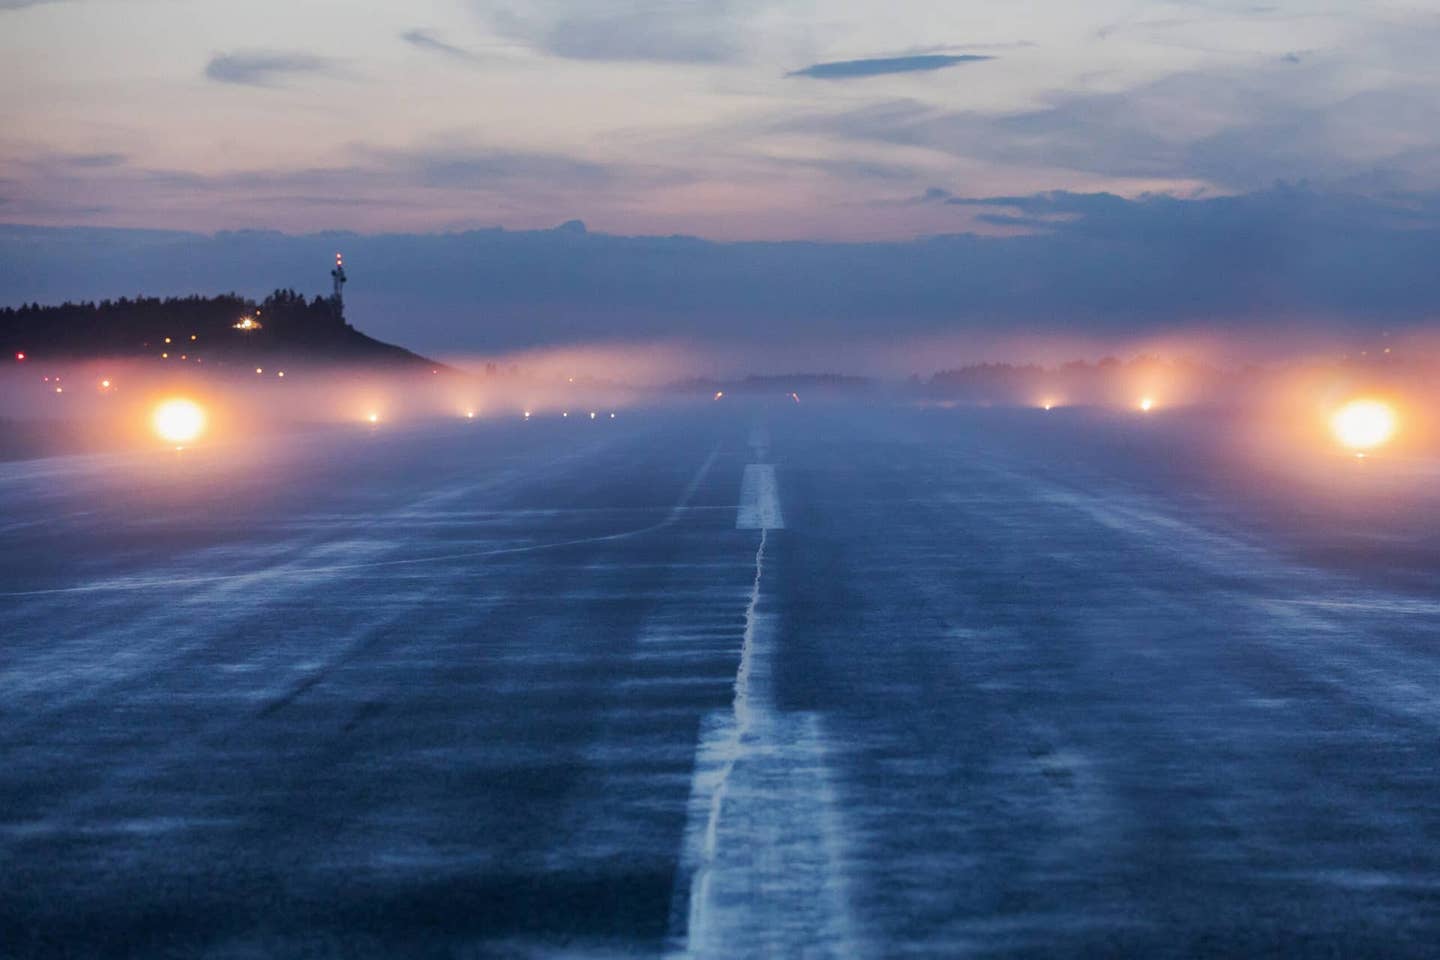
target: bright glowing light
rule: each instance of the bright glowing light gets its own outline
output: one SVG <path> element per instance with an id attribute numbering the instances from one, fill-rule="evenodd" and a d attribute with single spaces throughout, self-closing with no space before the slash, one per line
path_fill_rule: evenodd
<path id="1" fill-rule="evenodd" d="M 285 376 L 285 371 L 282 370 L 277 372 L 277 377 L 282 378 L 286 377 Z"/>
<path id="2" fill-rule="evenodd" d="M 156 433 L 163 439 L 170 443 L 181 444 L 193 441 L 203 432 L 205 425 L 205 415 L 202 409 L 192 401 L 181 399 L 173 399 L 161 403 L 155 410 L 152 416 L 152 425 Z"/>
<path id="3" fill-rule="evenodd" d="M 714 399 L 718 401 L 724 397 L 724 391 L 717 391 L 714 396 Z"/>
<path id="4" fill-rule="evenodd" d="M 256 367 L 255 370 L 256 375 L 263 374 L 263 368 Z"/>
<path id="5" fill-rule="evenodd" d="M 1143 398 L 1139 402 L 1139 409 L 1143 412 L 1150 412 L 1154 406 L 1154 399 L 1148 396 Z"/>
<path id="6" fill-rule="evenodd" d="M 108 379 L 102 379 L 100 382 L 101 389 L 109 389 L 111 386 L 111 381 Z"/>
<path id="7" fill-rule="evenodd" d="M 164 341 L 166 344 L 170 344 L 172 341 L 170 337 L 166 337 L 165 336 Z"/>
<path id="8" fill-rule="evenodd" d="M 15 356 L 17 361 L 24 361 L 26 358 L 26 354 L 23 352 L 17 352 Z"/>
<path id="9" fill-rule="evenodd" d="M 1338 410 L 1331 418 L 1331 428 L 1337 439 L 1344 445 L 1356 450 L 1364 450 L 1376 447 L 1388 441 L 1396 432 L 1398 424 L 1396 413 L 1391 406 L 1381 401 L 1369 399 L 1360 399 L 1349 402 Z"/>
<path id="10" fill-rule="evenodd" d="M 524 418 L 528 420 L 532 415 L 532 411 L 526 410 L 523 414 Z"/>
<path id="11" fill-rule="evenodd" d="M 256 330 L 263 329 L 263 325 L 257 320 L 251 317 L 246 317 L 232 325 L 233 329 L 248 332 Z"/>
<path id="12" fill-rule="evenodd" d="M 63 388 L 57 386 L 55 389 L 55 393 L 59 394 L 63 392 Z"/>
<path id="13" fill-rule="evenodd" d="M 794 402 L 798 404 L 800 400 L 797 392 L 791 392 L 790 396 Z"/>
<path id="14" fill-rule="evenodd" d="M 590 415 L 590 419 L 595 420 L 597 416 L 597 414 L 595 411 L 591 411 L 589 417 Z"/>
<path id="15" fill-rule="evenodd" d="M 378 412 L 370 412 L 366 418 L 369 423 L 374 424 L 378 423 L 380 418 Z"/>
<path id="16" fill-rule="evenodd" d="M 610 419 L 614 419 L 616 418 L 616 414 L 612 411 L 609 415 Z"/>
<path id="17" fill-rule="evenodd" d="M 467 410 L 465 413 L 465 417 L 468 419 L 474 419 L 476 415 L 473 410 Z"/>
<path id="18" fill-rule="evenodd" d="M 568 418 L 568 411 L 565 411 L 561 413 L 563 418 Z"/>
<path id="19" fill-rule="evenodd" d="M 168 359 L 169 355 L 168 352 L 162 352 L 161 357 L 163 359 Z"/>

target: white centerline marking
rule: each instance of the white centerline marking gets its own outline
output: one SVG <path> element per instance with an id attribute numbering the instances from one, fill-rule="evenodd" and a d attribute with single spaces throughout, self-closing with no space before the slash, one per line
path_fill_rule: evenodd
<path id="1" fill-rule="evenodd" d="M 672 913 L 671 960 L 748 960 L 755 957 L 855 958 L 871 954 L 856 930 L 849 887 L 849 862 L 844 843 L 846 831 L 830 774 L 832 747 L 821 715 L 777 710 L 774 697 L 775 615 L 762 609 L 766 551 L 774 530 L 783 527 L 773 465 L 755 463 L 746 467 L 737 528 L 761 530 L 754 562 L 754 577 L 748 595 L 731 709 L 705 717 L 696 756 L 684 846 L 681 855 L 682 881 Z"/>
<path id="2" fill-rule="evenodd" d="M 778 494 L 778 488 L 773 464 L 750 464 L 745 467 L 736 522 L 736 529 L 753 529 L 766 530 L 783 529 L 785 525 Z"/>

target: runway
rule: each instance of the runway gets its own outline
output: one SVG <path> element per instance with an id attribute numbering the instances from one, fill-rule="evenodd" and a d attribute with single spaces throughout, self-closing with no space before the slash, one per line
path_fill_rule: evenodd
<path id="1" fill-rule="evenodd" d="M 1440 938 L 1440 493 L 1431 464 L 1407 463 L 1295 482 L 1226 448 L 1225 430 L 1200 415 L 1146 420 L 1082 411 L 933 410 L 898 404 L 795 404 L 787 400 L 621 411 L 616 420 L 506 419 L 303 431 L 239 445 L 0 463 L 0 955 L 18 957 L 1262 957 L 1424 957 Z"/>

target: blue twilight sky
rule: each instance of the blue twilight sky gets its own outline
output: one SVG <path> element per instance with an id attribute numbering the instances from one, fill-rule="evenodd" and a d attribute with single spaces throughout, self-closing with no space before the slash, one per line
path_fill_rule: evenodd
<path id="1" fill-rule="evenodd" d="M 310 288 L 319 285 L 276 250 L 322 254 L 339 230 L 357 267 L 353 304 L 370 325 L 419 345 L 520 346 L 599 336 L 726 335 L 757 331 L 929 332 L 967 324 L 1139 328 L 1168 321 L 1245 323 L 1261 314 L 1336 326 L 1425 322 L 1433 303 L 1440 162 L 1440 1 L 1277 0 L 1273 2 L 793 0 L 246 0 L 0 0 L 0 223 L 62 229 L 0 231 L 0 302 L 82 295 L 260 286 L 264 269 Z M 257 241 L 212 233 L 277 229 L 300 239 Z M 397 305 L 423 302 L 426 316 L 401 324 Z M 76 232 L 82 226 L 185 232 L 169 234 Z M 680 234 L 715 242 L 623 239 Z M 591 233 L 550 229 L 583 218 Z"/>

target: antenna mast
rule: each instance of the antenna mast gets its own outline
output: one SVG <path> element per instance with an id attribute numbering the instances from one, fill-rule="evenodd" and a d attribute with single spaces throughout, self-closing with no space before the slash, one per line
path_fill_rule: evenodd
<path id="1" fill-rule="evenodd" d="M 335 306 L 337 314 L 343 312 L 343 287 L 347 280 L 341 253 L 336 252 L 335 266 L 331 273 L 333 281 L 333 293 L 332 300 Z"/>

